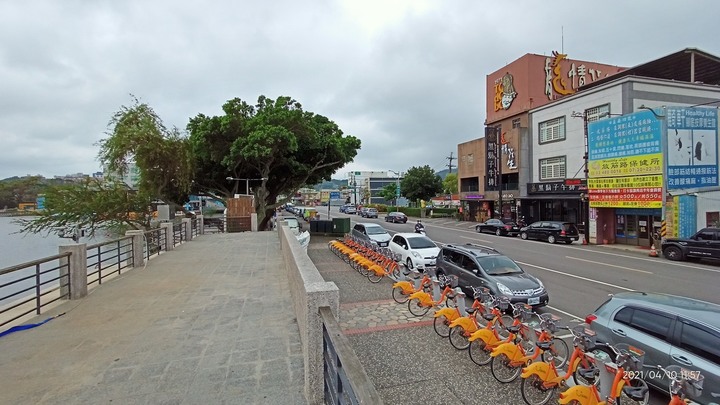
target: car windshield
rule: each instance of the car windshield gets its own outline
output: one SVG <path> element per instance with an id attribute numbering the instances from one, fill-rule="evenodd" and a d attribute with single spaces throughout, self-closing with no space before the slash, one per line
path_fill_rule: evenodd
<path id="1" fill-rule="evenodd" d="M 426 237 L 412 237 L 407 239 L 409 244 L 410 248 L 415 249 L 436 248 L 437 246 L 433 241 Z"/>
<path id="2" fill-rule="evenodd" d="M 368 235 L 386 234 L 387 232 L 385 229 L 379 226 L 366 226 L 365 228 Z"/>
<path id="3" fill-rule="evenodd" d="M 499 275 L 523 273 L 523 271 L 516 263 L 506 256 L 490 256 L 478 258 L 478 262 L 485 272 L 489 275 Z"/>
<path id="4" fill-rule="evenodd" d="M 294 218 L 287 217 L 282 219 L 288 223 L 289 228 L 290 227 L 298 227 L 299 225 L 298 219 Z"/>

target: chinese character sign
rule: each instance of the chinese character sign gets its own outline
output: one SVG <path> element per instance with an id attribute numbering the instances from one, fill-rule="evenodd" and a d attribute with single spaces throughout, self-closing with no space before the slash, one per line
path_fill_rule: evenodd
<path id="1" fill-rule="evenodd" d="M 678 237 L 683 238 L 687 238 L 693 235 L 697 230 L 696 214 L 697 212 L 697 197 L 689 195 L 674 196 L 673 199 L 677 208 L 677 217 Z"/>
<path id="2" fill-rule="evenodd" d="M 668 170 L 668 189 L 700 188 L 718 186 L 718 110 L 709 108 L 668 107 L 666 112 L 667 126 Z"/>
<path id="3" fill-rule="evenodd" d="M 641 111 L 632 114 L 595 121 L 588 124 L 588 144 L 590 161 L 600 161 L 604 160 L 662 153 L 661 146 L 661 122 L 649 111 Z"/>
<path id="4" fill-rule="evenodd" d="M 497 189 L 499 159 L 497 155 L 498 144 L 499 140 L 497 134 L 497 129 L 494 127 L 486 127 L 485 133 L 486 145 L 486 183 L 485 190 L 495 190 Z"/>
<path id="5" fill-rule="evenodd" d="M 662 175 L 653 175 L 651 176 L 615 177 L 588 179 L 588 183 L 590 207 L 602 208 L 605 207 L 628 208 L 660 208 L 662 199 Z"/>

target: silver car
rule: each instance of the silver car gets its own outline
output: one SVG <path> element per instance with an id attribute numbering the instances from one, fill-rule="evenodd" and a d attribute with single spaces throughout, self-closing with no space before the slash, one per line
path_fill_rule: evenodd
<path id="1" fill-rule="evenodd" d="M 352 235 L 364 240 L 371 241 L 382 247 L 387 247 L 391 237 L 389 233 L 380 225 L 373 223 L 356 223 L 351 232 Z"/>
<path id="2" fill-rule="evenodd" d="M 611 344 L 626 343 L 645 351 L 644 366 L 665 366 L 675 365 L 690 371 L 699 371 L 704 377 L 704 388 L 701 397 L 692 399 L 703 404 L 718 402 L 720 395 L 720 305 L 684 297 L 657 293 L 626 292 L 616 294 L 600 306 L 594 313 L 587 316 L 586 321 L 597 334 L 597 341 Z M 670 383 L 661 372 L 646 367 L 641 376 L 650 385 L 667 392 Z"/>

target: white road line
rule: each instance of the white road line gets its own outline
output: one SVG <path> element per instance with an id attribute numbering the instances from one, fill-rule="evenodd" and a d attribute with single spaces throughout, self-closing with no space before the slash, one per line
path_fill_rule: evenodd
<path id="1" fill-rule="evenodd" d="M 636 256 L 607 252 L 596 250 L 590 250 L 585 248 L 581 248 L 569 246 L 565 248 L 578 250 L 586 252 L 591 251 L 597 253 L 613 256 L 632 259 L 639 260 L 654 262 L 658 262 L 658 258 L 645 258 Z M 720 273 L 720 270 L 715 269 L 711 269 L 677 262 L 673 262 L 673 265 L 680 267 L 682 267 L 706 271 Z"/>
<path id="2" fill-rule="evenodd" d="M 554 311 L 555 311 L 559 312 L 563 314 L 579 320 L 584 320 L 584 318 L 579 317 L 570 313 L 563 311 L 555 307 L 550 306 L 546 306 L 546 308 L 548 308 Z"/>
<path id="3" fill-rule="evenodd" d="M 563 275 L 591 282 L 600 284 L 619 289 L 627 291 L 635 291 L 635 290 L 613 284 L 600 281 L 576 275 L 547 268 L 528 263 L 520 262 L 516 262 L 524 265 L 534 267 L 543 270 Z"/>
<path id="4" fill-rule="evenodd" d="M 571 259 L 577 260 L 590 263 L 602 264 L 604 266 L 609 267 L 613 267 L 627 270 L 639 272 L 649 274 L 654 274 L 653 272 L 625 267 L 623 266 L 613 265 L 596 261 L 588 260 L 574 257 L 570 256 L 566 256 L 566 258 Z"/>

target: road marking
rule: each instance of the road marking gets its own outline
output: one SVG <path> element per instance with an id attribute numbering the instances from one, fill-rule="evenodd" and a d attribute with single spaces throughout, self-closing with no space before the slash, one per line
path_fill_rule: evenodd
<path id="1" fill-rule="evenodd" d="M 534 267 L 543 270 L 563 275 L 583 280 L 604 285 L 615 288 L 627 291 L 635 291 L 635 290 L 613 284 L 600 281 L 576 275 L 547 268 L 528 263 L 520 262 L 516 262 L 524 265 Z"/>
<path id="2" fill-rule="evenodd" d="M 602 264 L 604 266 L 608 267 L 612 267 L 634 271 L 649 274 L 653 274 L 653 272 L 642 270 L 621 266 L 608 264 L 595 261 L 578 258 L 570 256 L 566 256 L 566 258 L 571 259 L 577 260 L 590 263 Z"/>
<path id="3" fill-rule="evenodd" d="M 598 253 L 603 254 L 620 257 L 653 262 L 657 262 L 659 260 L 656 258 L 652 259 L 629 255 L 607 252 L 596 250 L 590 250 L 585 248 L 581 248 L 568 246 L 567 248 L 571 249 L 580 250 L 585 252 L 590 251 Z M 671 262 L 676 266 L 706 271 L 720 273 L 720 270 L 707 268 L 676 262 Z"/>
<path id="4" fill-rule="evenodd" d="M 579 317 L 567 312 L 561 310 L 555 307 L 549 306 L 547 306 L 545 307 L 563 314 L 579 320 L 584 320 L 584 318 Z"/>

